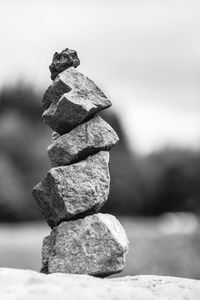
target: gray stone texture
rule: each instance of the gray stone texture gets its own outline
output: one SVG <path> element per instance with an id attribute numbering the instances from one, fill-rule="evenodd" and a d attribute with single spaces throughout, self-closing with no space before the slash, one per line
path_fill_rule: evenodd
<path id="1" fill-rule="evenodd" d="M 98 211 L 108 198 L 110 185 L 110 178 L 108 165 L 109 159 L 109 152 L 105 151 L 101 151 L 94 155 L 89 157 L 85 160 L 68 166 L 64 166 L 51 169 L 46 176 L 33 190 L 33 195 L 38 205 L 40 210 L 50 227 L 53 227 L 63 221 L 72 219 Z"/>
<path id="2" fill-rule="evenodd" d="M 61 224 L 53 229 L 49 237 L 45 238 L 43 243 L 42 264 L 42 272 L 47 273 L 53 273 L 58 272 L 78 274 L 88 274 L 103 277 L 119 272 L 124 268 L 126 255 L 128 251 L 128 240 L 125 232 L 123 228 L 115 217 L 111 215 L 98 213 L 81 219 L 61 223 Z"/>
<path id="3" fill-rule="evenodd" d="M 84 123 L 78 126 L 68 133 L 59 137 L 54 134 L 54 140 L 52 144 L 48 148 L 48 153 L 52 166 L 53 167 L 70 164 L 81 160 L 85 158 L 89 155 L 95 154 L 99 151 L 104 150 L 110 150 L 119 140 L 117 135 L 110 125 L 99 116 L 95 116 L 95 117 Z"/>
<path id="4" fill-rule="evenodd" d="M 59 53 L 55 52 L 51 65 L 49 67 L 51 74 L 51 79 L 54 80 L 58 74 L 62 72 L 68 68 L 73 66 L 74 67 L 76 68 L 79 64 L 80 66 L 80 61 L 79 59 L 76 51 L 68 48 L 67 48 Z"/>
<path id="5" fill-rule="evenodd" d="M 44 94 L 42 102 L 42 106 L 44 110 L 48 109 L 49 107 L 52 103 L 56 104 L 63 95 L 64 94 L 70 91 L 71 91 L 72 88 L 65 82 L 61 72 L 48 88 Z"/>
<path id="6" fill-rule="evenodd" d="M 52 143 L 58 139 L 61 135 L 58 133 L 54 131 L 52 133 Z"/>
<path id="7" fill-rule="evenodd" d="M 43 106 L 45 110 L 43 114 L 43 118 L 44 122 L 50 126 L 53 130 L 61 134 L 67 133 L 77 126 L 93 116 L 94 115 L 102 110 L 107 108 L 111 106 L 111 103 L 106 97 L 101 90 L 97 87 L 95 83 L 72 67 L 71 67 L 58 75 L 52 84 L 47 90 L 44 96 L 43 101 Z"/>
<path id="8" fill-rule="evenodd" d="M 81 299 L 82 300 L 200 300 L 200 281 L 192 279 L 166 276 L 146 275 L 132 276 L 110 279 L 103 279 L 85 275 L 77 275 L 57 273 L 47 275 L 30 270 L 0 268 L 0 299 L 4 300 L 75 300 Z"/>

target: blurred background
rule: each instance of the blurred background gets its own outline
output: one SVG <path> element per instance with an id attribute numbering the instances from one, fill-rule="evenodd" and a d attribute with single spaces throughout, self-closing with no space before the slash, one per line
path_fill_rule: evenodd
<path id="1" fill-rule="evenodd" d="M 103 117 L 110 123 L 117 132 L 121 141 L 111 152 L 110 170 L 112 179 L 110 197 L 103 210 L 118 216 L 127 231 L 130 242 L 130 250 L 127 265 L 122 275 L 154 274 L 196 278 L 200 279 L 200 97 L 200 2 L 196 0 L 170 0 L 166 1 L 154 0 L 75 0 L 39 1 L 15 0 L 0 0 L 0 36 L 1 40 L 0 97 L 0 267 L 28 268 L 39 270 L 42 239 L 51 231 L 41 217 L 31 193 L 32 189 L 45 175 L 50 168 L 46 150 L 51 140 L 51 131 L 41 120 L 41 102 L 44 92 L 51 83 L 49 67 L 54 53 L 68 47 L 77 51 L 81 62 L 78 70 L 94 80 L 112 102 L 114 107 L 103 113 Z"/>

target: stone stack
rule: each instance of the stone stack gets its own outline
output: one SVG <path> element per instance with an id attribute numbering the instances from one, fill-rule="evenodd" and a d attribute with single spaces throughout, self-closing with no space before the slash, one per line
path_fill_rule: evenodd
<path id="1" fill-rule="evenodd" d="M 110 102 L 99 88 L 88 78 L 76 69 L 80 62 L 76 52 L 67 48 L 60 53 L 55 53 L 50 69 L 53 82 L 44 94 L 43 103 L 43 119 L 54 131 L 52 138 L 52 142 L 48 148 L 48 153 L 52 167 L 45 177 L 32 191 L 41 212 L 52 230 L 49 236 L 44 237 L 42 253 L 42 267 L 41 272 L 48 273 L 61 272 L 65 273 L 88 274 L 103 277 L 119 272 L 124 268 L 126 255 L 128 251 L 128 242 L 125 231 L 118 221 L 113 215 L 98 213 L 100 209 L 107 200 L 110 186 L 109 164 L 109 151 L 119 140 L 117 135 L 110 125 L 103 120 L 97 113 L 111 106 Z"/>

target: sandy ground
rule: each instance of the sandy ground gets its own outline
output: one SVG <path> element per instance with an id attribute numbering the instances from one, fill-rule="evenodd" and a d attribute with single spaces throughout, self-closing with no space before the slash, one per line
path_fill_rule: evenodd
<path id="1" fill-rule="evenodd" d="M 133 218 L 119 218 L 125 228 L 130 242 L 130 248 L 128 257 L 126 267 L 120 275 L 152 274 L 185 277 L 200 279 L 200 221 L 194 215 L 186 214 L 168 214 L 160 218 L 155 219 Z M 29 269 L 36 270 L 40 270 L 41 248 L 43 237 L 47 235 L 50 231 L 47 224 L 40 222 L 34 223 L 6 224 L 0 224 L 0 267 L 8 267 Z"/>

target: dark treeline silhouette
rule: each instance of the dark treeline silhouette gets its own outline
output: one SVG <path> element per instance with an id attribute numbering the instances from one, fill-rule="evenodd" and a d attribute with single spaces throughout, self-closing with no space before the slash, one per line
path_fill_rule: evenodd
<path id="1" fill-rule="evenodd" d="M 111 189 L 109 199 L 104 207 L 102 211 L 120 215 L 159 215 L 165 212 L 174 211 L 189 211 L 200 214 L 200 153 L 191 150 L 167 149 L 160 151 L 144 157 L 130 151 L 119 117 L 111 110 L 102 114 L 105 120 L 108 121 L 118 134 L 120 138 L 120 143 L 111 150 L 110 168 L 111 176 Z M 51 141 L 51 130 L 41 121 L 41 102 L 43 91 L 38 91 L 29 85 L 21 83 L 11 87 L 4 87 L 0 93 L 0 207 L 0 221 L 18 221 L 40 219 L 41 217 L 31 193 L 33 186 L 37 184 L 45 175 L 50 168 L 50 164 L 47 156 L 46 149 Z"/>

